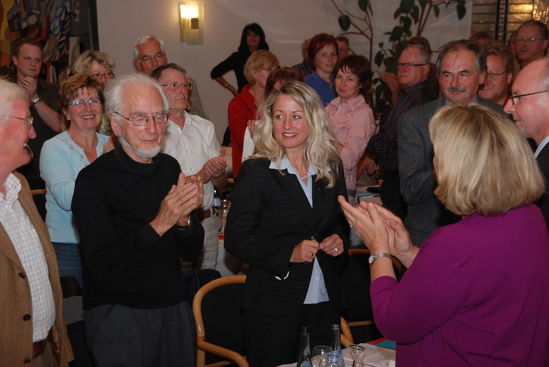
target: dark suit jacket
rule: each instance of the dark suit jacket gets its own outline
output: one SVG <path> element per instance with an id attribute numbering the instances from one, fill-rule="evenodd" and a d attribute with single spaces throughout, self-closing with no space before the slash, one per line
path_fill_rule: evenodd
<path id="1" fill-rule="evenodd" d="M 408 205 L 408 212 L 405 223 L 414 244 L 420 246 L 432 231 L 441 226 L 457 221 L 458 217 L 447 211 L 437 199 L 434 194 L 436 183 L 433 171 L 433 148 L 428 128 L 430 120 L 439 108 L 446 104 L 446 100 L 442 98 L 410 110 L 401 116 L 397 127 L 398 158 L 401 194 Z M 501 106 L 480 98 L 477 102 L 504 114 Z"/>
<path id="2" fill-rule="evenodd" d="M 549 144 L 547 144 L 541 151 L 537 157 L 537 161 L 545 180 L 545 192 L 543 196 L 535 203 L 541 209 L 549 230 Z"/>
<path id="3" fill-rule="evenodd" d="M 244 262 L 250 264 L 243 304 L 243 308 L 273 315 L 286 315 L 299 311 L 306 295 L 314 263 L 290 263 L 290 258 L 294 247 L 304 240 L 315 239 L 319 242 L 333 234 L 338 234 L 348 247 L 348 225 L 337 202 L 337 195 L 347 196 L 342 167 L 336 185 L 328 189 L 324 182 L 313 182 L 313 209 L 310 205 L 295 175 L 268 168 L 271 162 L 266 159 L 252 159 L 245 161 L 240 172 L 239 179 L 232 192 L 232 205 L 229 213 L 225 236 L 225 247 L 232 254 Z M 346 255 L 332 257 L 319 250 L 317 257 L 323 272 L 324 279 L 330 300 L 336 311 L 340 310 L 339 279 L 341 265 Z"/>
<path id="4" fill-rule="evenodd" d="M 25 360 L 32 360 L 33 347 L 32 304 L 29 282 L 18 255 L 8 234 L 0 223 L 0 366 L 23 366 Z M 16 174 L 22 186 L 18 199 L 35 230 L 42 245 L 49 272 L 49 277 L 54 299 L 56 316 L 55 322 L 52 328 L 52 336 L 56 346 L 56 356 L 59 361 L 59 366 L 68 366 L 68 362 L 73 359 L 72 350 L 63 318 L 62 293 L 55 252 L 51 244 L 46 227 L 34 204 L 28 184 L 21 175 Z M 22 317 L 27 314 L 31 315 L 31 319 L 27 320 Z"/>

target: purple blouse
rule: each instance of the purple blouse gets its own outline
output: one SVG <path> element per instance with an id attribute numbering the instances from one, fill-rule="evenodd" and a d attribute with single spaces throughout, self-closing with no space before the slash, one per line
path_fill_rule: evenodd
<path id="1" fill-rule="evenodd" d="M 372 282 L 371 293 L 376 325 L 384 336 L 397 342 L 397 367 L 461 366 L 481 366 L 485 367 L 506 366 L 536 367 L 549 366 L 549 235 L 540 211 L 532 204 L 511 210 L 503 216 L 489 217 L 473 214 L 454 224 L 439 228 L 431 234 L 400 282 L 390 277 L 381 277 Z"/>

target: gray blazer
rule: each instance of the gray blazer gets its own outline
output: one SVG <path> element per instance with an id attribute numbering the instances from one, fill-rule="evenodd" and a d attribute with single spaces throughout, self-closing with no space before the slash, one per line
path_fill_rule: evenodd
<path id="1" fill-rule="evenodd" d="M 428 129 L 429 121 L 439 108 L 446 105 L 447 101 L 443 97 L 408 111 L 400 117 L 397 130 L 398 158 L 401 194 L 408 206 L 408 214 L 405 220 L 405 225 L 408 230 L 415 245 L 420 246 L 432 231 L 441 226 L 456 222 L 459 218 L 444 208 L 434 195 L 434 190 L 437 186 L 433 170 L 433 148 Z M 487 100 L 478 98 L 477 102 L 504 114 L 502 107 Z"/>

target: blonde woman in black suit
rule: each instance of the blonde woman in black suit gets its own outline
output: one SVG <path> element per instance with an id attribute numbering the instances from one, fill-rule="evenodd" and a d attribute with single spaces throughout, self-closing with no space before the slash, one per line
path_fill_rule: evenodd
<path id="1" fill-rule="evenodd" d="M 243 164 L 238 181 L 233 190 L 233 202 L 228 218 L 225 242 L 226 249 L 242 261 L 250 265 L 243 301 L 245 340 L 250 365 L 258 367 L 290 363 L 296 361 L 299 332 L 301 325 L 307 325 L 311 333 L 311 345 L 328 344 L 330 340 L 330 323 L 338 322 L 340 307 L 339 284 L 340 267 L 346 255 L 349 228 L 337 203 L 337 195 L 346 195 L 344 177 L 336 146 L 336 141 L 321 102 L 315 91 L 302 82 L 291 81 L 272 93 L 260 107 L 261 121 L 254 135 L 257 154 Z"/>

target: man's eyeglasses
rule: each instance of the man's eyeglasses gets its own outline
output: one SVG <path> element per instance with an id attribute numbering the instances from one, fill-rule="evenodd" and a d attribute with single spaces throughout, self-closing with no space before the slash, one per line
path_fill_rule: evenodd
<path id="1" fill-rule="evenodd" d="M 131 122 L 134 126 L 138 127 L 142 127 L 146 125 L 151 117 L 146 114 L 137 113 L 132 115 L 131 117 L 127 117 L 119 113 L 120 112 L 112 111 L 117 115 Z M 158 112 L 153 114 L 152 115 L 152 120 L 158 125 L 167 123 L 168 117 L 168 112 Z"/>
<path id="2" fill-rule="evenodd" d="M 185 82 L 181 83 L 177 82 L 169 82 L 171 83 L 163 84 L 160 86 L 167 87 L 168 89 L 175 90 L 179 88 L 182 87 L 183 89 L 190 90 L 192 89 L 192 83 Z"/>
<path id="3" fill-rule="evenodd" d="M 549 91 L 549 89 L 546 89 L 546 90 L 534 92 L 529 93 L 521 94 L 516 95 L 511 92 L 509 94 L 509 98 L 510 98 L 513 105 L 514 105 L 518 102 L 516 100 L 520 101 L 522 97 L 524 97 L 539 94 L 544 93 Z"/>
<path id="4" fill-rule="evenodd" d="M 397 67 L 400 68 L 400 67 L 404 68 L 408 68 L 424 66 L 428 64 L 424 63 L 418 64 L 412 63 L 397 63 Z"/>
<path id="5" fill-rule="evenodd" d="M 104 73 L 93 73 L 91 76 L 97 79 L 110 79 L 108 80 L 114 79 L 115 75 L 112 71 L 108 71 Z"/>
<path id="6" fill-rule="evenodd" d="M 86 105 L 87 104 L 92 106 L 100 103 L 100 100 L 96 98 L 92 98 L 88 99 L 76 99 L 68 103 L 70 105 L 77 107 L 82 107 Z"/>
<path id="7" fill-rule="evenodd" d="M 490 73 L 486 73 L 486 77 L 491 80 L 495 80 L 496 79 L 500 76 L 506 73 L 504 70 L 503 72 L 497 73 L 494 72 Z"/>
<path id="8" fill-rule="evenodd" d="M 28 128 L 32 127 L 33 123 L 33 117 L 19 117 L 10 115 L 2 114 L 1 116 L 7 117 L 24 121 L 25 126 L 30 127 Z"/>
<path id="9" fill-rule="evenodd" d="M 531 37 L 529 38 L 522 38 L 514 39 L 510 42 L 514 43 L 525 42 L 529 43 L 537 41 L 544 41 L 547 39 L 542 39 Z"/>
<path id="10" fill-rule="evenodd" d="M 159 52 L 152 56 L 144 56 L 139 59 L 141 61 L 145 63 L 151 63 L 153 59 L 153 58 L 157 61 L 159 61 L 165 58 L 165 54 L 163 52 Z"/>

